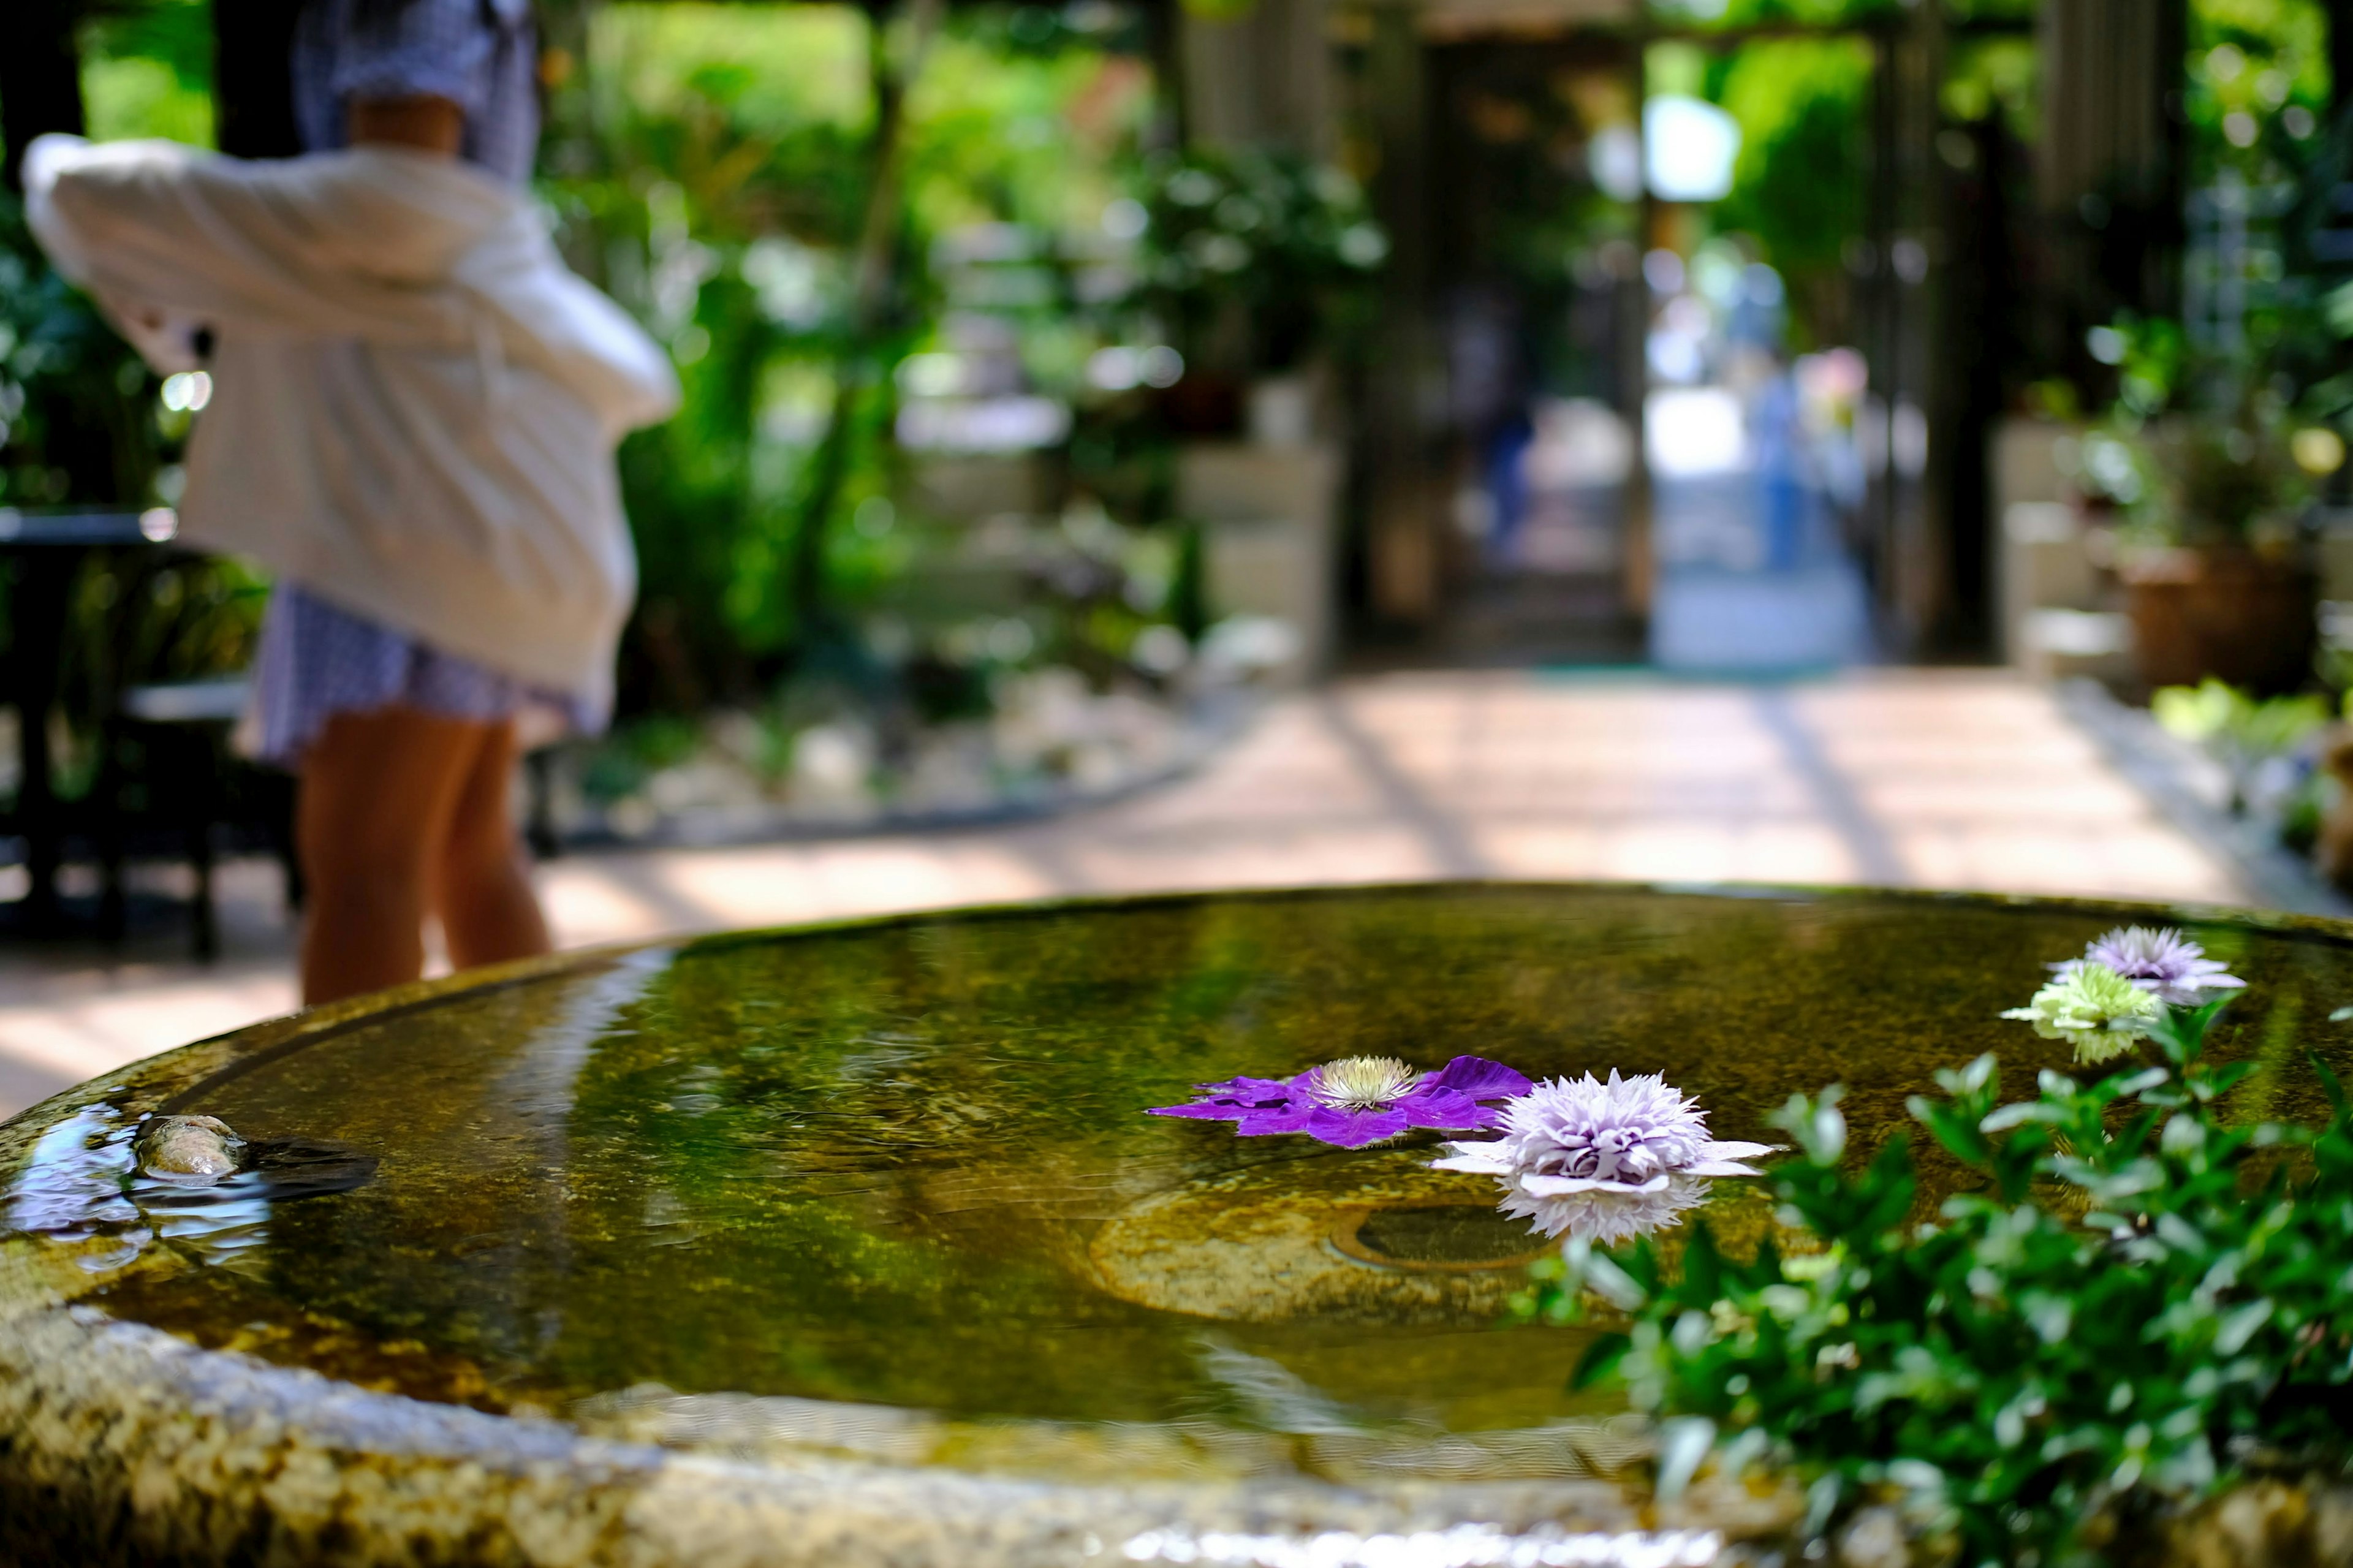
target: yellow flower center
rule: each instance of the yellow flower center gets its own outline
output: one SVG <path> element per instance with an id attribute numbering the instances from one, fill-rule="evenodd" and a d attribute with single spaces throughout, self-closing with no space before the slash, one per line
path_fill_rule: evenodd
<path id="1" fill-rule="evenodd" d="M 1398 1058 L 1382 1057 L 1346 1058 L 1325 1065 L 1316 1070 L 1312 1092 L 1322 1104 L 1334 1109 L 1365 1111 L 1377 1110 L 1409 1093 L 1421 1075 Z"/>

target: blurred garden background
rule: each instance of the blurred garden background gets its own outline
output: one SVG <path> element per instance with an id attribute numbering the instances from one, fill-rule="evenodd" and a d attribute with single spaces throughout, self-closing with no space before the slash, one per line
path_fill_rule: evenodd
<path id="1" fill-rule="evenodd" d="M 1026 795 L 1152 778 L 1192 752 L 1230 692 L 1364 660 L 1789 670 L 1875 660 L 2122 657 L 2126 642 L 2083 592 L 2018 580 L 2010 510 L 2040 501 L 2165 541 L 2305 528 L 2340 466 L 2353 227 L 2336 226 L 2348 142 L 2332 129 L 2334 30 L 2317 1 L 1440 0 L 1408 7 L 1292 0 L 1235 4 L 557 5 L 543 14 L 548 121 L 538 191 L 569 258 L 668 343 L 689 389 L 686 411 L 624 453 L 644 580 L 612 739 L 561 759 L 548 808 L 573 836 L 641 837 L 684 812 L 835 816 L 984 809 Z M 260 70 L 286 0 L 26 0 L 0 87 L 11 148 L 55 125 L 278 153 Z M 200 385 L 159 385 L 47 270 L 10 215 L 0 278 L 0 506 L 168 508 Z M 127 685 L 241 669 L 267 584 L 236 562 L 94 556 L 76 580 L 54 766 L 69 796 L 97 777 L 103 717 Z"/>
<path id="2" fill-rule="evenodd" d="M 669 345 L 687 405 L 621 454 L 642 574 L 612 734 L 535 757 L 528 786 L 543 851 L 737 844 L 1003 825 L 1201 774 L 1252 778 L 1341 837 L 1303 860 L 1267 847 L 1197 855 L 1182 877 L 1537 874 L 1880 880 L 2191 897 L 2327 909 L 2353 865 L 2353 817 L 2339 835 L 2353 600 L 2345 443 L 2353 424 L 2353 18 L 2319 0 L 902 0 L 870 5 L 544 0 L 540 199 L 567 258 Z M 0 794 L 55 795 L 64 905 L 113 901 L 117 934 L 185 892 L 185 758 L 167 715 L 204 731 L 221 773 L 199 832 L 235 902 L 284 800 L 219 750 L 269 585 L 251 566 L 169 547 L 181 445 L 209 394 L 201 373 L 157 381 L 41 263 L 11 197 L 0 201 L 0 568 L 11 574 Z M 10 163 L 46 129 L 286 153 L 281 48 L 296 0 L 13 0 L 0 17 L 0 112 Z M 1351 795 L 1301 759 L 1321 744 L 1427 853 L 1346 850 Z M 38 557 L 6 546 L 33 520 L 145 517 L 148 540 Z M 638 920 L 581 917 L 575 938 L 849 907 L 723 899 Z M 1018 895 L 1168 879 L 1030 869 L 938 889 Z M 1955 795 L 2041 769 L 2051 784 L 1989 829 Z M 24 894 L 36 851 L 0 835 L 0 904 Z M 54 690 L 28 706 L 21 672 L 53 658 Z M 1638 816 L 1683 835 L 1636 853 Z M 2084 849 L 2104 821 L 2140 848 Z M 1511 711 L 1506 742 L 1463 716 Z"/>

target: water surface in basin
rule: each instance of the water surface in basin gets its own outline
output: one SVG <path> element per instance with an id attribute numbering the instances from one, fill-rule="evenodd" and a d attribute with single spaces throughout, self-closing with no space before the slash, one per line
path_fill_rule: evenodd
<path id="1" fill-rule="evenodd" d="M 750 1418 L 756 1436 L 892 1457 L 1017 1465 L 1064 1450 L 1038 1433 L 1113 1435 L 1123 1474 L 1208 1463 L 1224 1434 L 1333 1445 L 1410 1434 L 1419 1467 L 1511 1474 L 1514 1437 L 1609 1415 L 1609 1395 L 1566 1392 L 1579 1331 L 1498 1326 L 1539 1240 L 1494 1214 L 1487 1178 L 1428 1171 L 1434 1137 L 1356 1152 L 1143 1114 L 1232 1074 L 1285 1075 L 1339 1055 L 1390 1054 L 1428 1067 L 1472 1052 L 1543 1075 L 1659 1071 L 1703 1102 L 1718 1137 L 1773 1141 L 1763 1117 L 1793 1092 L 1843 1080 L 1858 1157 L 1899 1126 L 1933 1070 L 1997 1049 L 2016 1089 L 2065 1052 L 1997 1017 L 2114 918 L 2064 907 L 1841 895 L 1725 896 L 1573 889 L 1456 888 L 1200 899 L 930 917 L 852 928 L 726 938 L 613 958 L 371 1017 L 221 1075 L 168 1109 L 219 1116 L 249 1139 L 331 1140 L 380 1162 L 364 1185 L 288 1202 L 247 1193 L 162 1224 L 118 1223 L 140 1264 L 94 1278 L 89 1303 L 118 1316 L 418 1397 L 630 1420 L 656 1411 L 654 1435 L 684 1442 Z M 2305 1048 L 2353 1063 L 2331 1009 L 2353 999 L 2353 962 L 2334 937 L 2206 922 L 2195 933 L 2253 984 L 2217 1037 L 2221 1053 L 2263 1059 L 2242 1099 L 2272 1115 L 2316 1110 Z M 1739 1247 L 1771 1225 L 1761 1183 L 1717 1182 L 1709 1218 Z M 66 1190 L 38 1162 L 17 1180 L 16 1224 Z M 44 1143 L 55 1160 L 90 1158 L 67 1145 L 119 1136 L 95 1122 Z"/>

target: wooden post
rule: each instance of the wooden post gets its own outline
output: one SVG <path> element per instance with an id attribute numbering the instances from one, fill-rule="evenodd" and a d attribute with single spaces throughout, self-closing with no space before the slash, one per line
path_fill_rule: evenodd
<path id="1" fill-rule="evenodd" d="M 1626 265 L 1614 279 L 1614 303 L 1617 313 L 1615 384 L 1631 448 L 1620 512 L 1620 596 L 1624 611 L 1647 621 L 1653 606 L 1658 572 L 1655 535 L 1655 496 L 1647 440 L 1647 406 L 1650 380 L 1648 344 L 1655 303 L 1642 262 L 1648 247 L 1657 243 L 1661 205 L 1648 186 L 1649 154 L 1642 108 L 1648 101 L 1647 53 L 1639 44 L 1627 52 L 1638 146 L 1637 167 L 1645 174 L 1638 198 L 1637 237 Z"/>
<path id="2" fill-rule="evenodd" d="M 1258 0 L 1245 15 L 1219 20 L 1181 12 L 1176 44 L 1187 142 L 1208 147 L 1273 146 L 1321 160 L 1331 157 L 1335 123 L 1333 108 L 1326 0 Z"/>
<path id="3" fill-rule="evenodd" d="M 2330 73 L 2331 121 L 2341 118 L 2353 103 L 2353 0 L 2325 0 L 2327 35 L 2327 49 Z"/>
<path id="4" fill-rule="evenodd" d="M 1879 258 L 1890 363 L 1887 381 L 1891 572 L 1887 584 L 1892 626 L 1901 651 L 1916 656 L 1946 634 L 1953 615 L 1953 577 L 1944 488 L 1931 479 L 1948 455 L 1942 450 L 1951 432 L 1930 418 L 1939 408 L 1940 367 L 1932 362 L 1936 266 L 1943 254 L 1942 216 L 1936 199 L 1944 167 L 1935 154 L 1943 68 L 1942 7 L 1922 5 L 1886 34 L 1886 143 L 1881 153 L 1892 180 L 1885 249 Z"/>
<path id="5" fill-rule="evenodd" d="M 20 169 L 25 150 L 37 135 L 56 132 L 81 133 L 86 125 L 74 29 L 79 9 L 70 0 L 0 0 L 0 132 L 5 132 L 5 184 L 10 191 L 21 190 Z"/>
<path id="6" fill-rule="evenodd" d="M 1368 405 L 1368 595 L 1373 610 L 1390 621 L 1419 625 L 1437 611 L 1439 565 L 1434 528 L 1435 501 L 1424 409 L 1425 389 L 1430 381 L 1429 311 L 1428 87 L 1418 7 L 1411 0 L 1386 0 L 1371 8 L 1372 34 L 1366 58 L 1366 85 L 1377 163 L 1371 195 L 1393 247 L 1384 276 L 1381 339 Z"/>
<path id="7" fill-rule="evenodd" d="M 219 151 L 242 158 L 293 157 L 301 151 L 292 107 L 290 48 L 301 0 L 213 0 L 216 137 Z"/>
<path id="8" fill-rule="evenodd" d="M 2183 119 L 2179 102 L 2186 35 L 2186 0 L 2043 0 L 2039 19 L 2043 132 L 2035 145 L 2035 192 L 2042 216 L 2050 280 L 2043 288 L 2050 347 L 2064 358 L 2082 359 L 2084 332 L 2122 306 L 2161 315 L 2179 310 Z"/>

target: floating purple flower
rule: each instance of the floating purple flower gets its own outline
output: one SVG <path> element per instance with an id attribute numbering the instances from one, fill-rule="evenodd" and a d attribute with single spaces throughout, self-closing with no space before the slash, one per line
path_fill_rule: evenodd
<path id="1" fill-rule="evenodd" d="M 2176 930 L 2135 927 L 2115 929 L 2089 944 L 2084 958 L 2051 965 L 2054 973 L 2065 978 L 2085 964 L 2106 966 L 2168 1005 L 2197 1007 L 2211 998 L 2208 994 L 2243 987 L 2245 982 L 2228 973 L 2223 963 L 2205 958 L 2203 947 Z"/>
<path id="2" fill-rule="evenodd" d="M 1593 1078 L 1548 1079 L 1504 1109 L 1504 1136 L 1490 1142 L 1450 1143 L 1451 1156 L 1433 1162 L 1435 1168 L 1493 1175 L 1504 1190 L 1499 1206 L 1510 1216 L 1530 1219 L 1544 1235 L 1613 1243 L 1678 1222 L 1680 1214 L 1705 1201 L 1709 1178 L 1760 1175 L 1746 1161 L 1774 1152 L 1769 1145 L 1710 1139 L 1704 1112 L 1657 1074 L 1624 1079 L 1614 1069 L 1606 1084 Z"/>
<path id="3" fill-rule="evenodd" d="M 1532 1085 L 1525 1076 L 1499 1063 L 1462 1055 L 1434 1072 L 1421 1072 L 1391 1057 L 1356 1057 L 1331 1062 L 1286 1079 L 1238 1078 L 1198 1087 L 1202 1098 L 1184 1105 L 1153 1109 L 1150 1114 L 1195 1119 L 1236 1121 L 1239 1136 L 1303 1133 L 1327 1143 L 1353 1149 L 1385 1141 L 1415 1127 L 1453 1131 L 1484 1130 L 1497 1125 L 1503 1112 L 1480 1103 L 1525 1093 Z"/>

